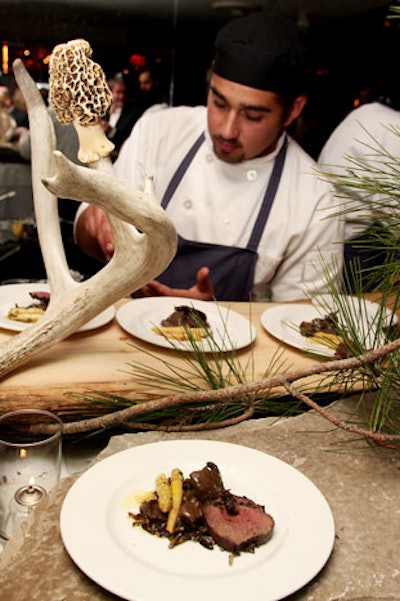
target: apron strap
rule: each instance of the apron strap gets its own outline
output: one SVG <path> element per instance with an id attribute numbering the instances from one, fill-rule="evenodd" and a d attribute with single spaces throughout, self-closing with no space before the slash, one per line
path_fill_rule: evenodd
<path id="1" fill-rule="evenodd" d="M 182 178 L 205 139 L 204 131 L 195 142 L 177 169 L 168 186 L 163 197 L 161 205 L 164 209 L 166 208 L 175 191 L 179 184 Z"/>
<path id="2" fill-rule="evenodd" d="M 286 155 L 287 143 L 287 138 L 286 135 L 281 148 L 277 156 L 276 156 L 273 168 L 259 213 L 249 240 L 247 246 L 248 249 L 256 251 L 257 249 L 273 204 L 282 173 Z"/>
<path id="3" fill-rule="evenodd" d="M 250 250 L 257 251 L 258 246 L 274 200 L 277 188 L 279 184 L 286 156 L 287 142 L 286 135 L 281 148 L 275 159 L 273 168 L 259 213 L 246 248 Z M 161 206 L 165 209 L 168 205 L 174 193 L 185 173 L 205 139 L 204 131 L 198 138 L 193 145 L 178 167 L 169 184 L 166 190 L 162 200 Z"/>

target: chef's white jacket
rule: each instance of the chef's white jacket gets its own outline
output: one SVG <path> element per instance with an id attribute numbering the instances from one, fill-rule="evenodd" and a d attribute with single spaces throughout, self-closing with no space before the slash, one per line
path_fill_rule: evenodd
<path id="1" fill-rule="evenodd" d="M 400 112 L 378 102 L 374 102 L 362 105 L 350 112 L 332 133 L 323 147 L 318 159 L 320 169 L 323 173 L 349 177 L 354 181 L 357 181 L 351 174 L 351 169 L 362 176 L 376 177 L 373 170 L 377 169 L 381 173 L 386 170 L 393 175 L 384 163 L 395 163 L 389 156 L 400 157 Z M 342 198 L 344 210 L 345 224 L 345 236 L 346 240 L 368 227 L 370 213 L 373 208 L 374 198 L 379 204 L 379 197 L 368 194 L 368 201 L 363 200 L 364 194 L 361 189 L 340 185 L 337 192 Z"/>
<path id="2" fill-rule="evenodd" d="M 181 237 L 195 241 L 245 247 L 258 213 L 277 153 L 283 141 L 282 137 L 275 151 L 267 156 L 234 164 L 226 163 L 215 156 L 207 130 L 206 107 L 178 107 L 167 109 L 142 117 L 135 126 L 130 137 L 126 140 L 114 167 L 117 177 L 136 188 L 143 189 L 145 173 L 154 176 L 155 197 L 161 202 L 164 193 L 178 166 L 203 130 L 206 138 L 177 189 L 166 210 Z M 340 219 L 328 216 L 336 210 L 331 187 L 316 171 L 316 163 L 289 137 L 285 164 L 274 202 L 259 246 L 253 291 L 253 300 L 289 301 L 306 298 L 311 292 L 327 292 L 326 273 L 337 274 L 341 272 L 343 248 L 343 226 Z"/>

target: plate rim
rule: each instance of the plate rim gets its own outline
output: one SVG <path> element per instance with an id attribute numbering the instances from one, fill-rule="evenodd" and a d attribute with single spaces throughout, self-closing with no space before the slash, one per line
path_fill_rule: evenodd
<path id="1" fill-rule="evenodd" d="M 316 295 L 307 302 L 282 303 L 266 309 L 261 313 L 260 320 L 263 327 L 271 336 L 292 347 L 309 353 L 314 355 L 335 358 L 335 350 L 323 345 L 316 343 L 310 343 L 303 337 L 299 333 L 299 343 L 295 338 L 285 337 L 281 326 L 276 328 L 271 320 L 275 313 L 280 324 L 282 322 L 280 314 L 283 310 L 285 312 L 292 307 L 301 314 L 301 309 L 315 313 L 315 317 L 319 317 L 323 314 L 324 308 L 323 303 L 325 298 L 325 314 L 329 309 L 329 300 L 335 301 L 335 297 L 329 293 Z M 345 302 L 340 300 L 344 298 L 354 299 L 354 304 L 349 300 L 349 306 L 353 305 L 357 311 L 357 303 L 363 303 L 368 320 L 364 322 L 364 330 L 367 326 L 370 330 L 369 318 L 374 319 L 373 312 L 377 313 L 380 308 L 380 304 L 368 299 L 359 299 L 350 295 L 338 295 L 339 302 Z M 386 306 L 384 314 L 388 317 L 393 314 Z M 395 315 L 393 323 L 398 323 L 398 319 Z M 295 319 L 300 326 L 302 320 Z M 364 315 L 364 310 L 361 311 L 360 316 Z M 311 319 L 311 315 L 306 318 Z"/>
<path id="2" fill-rule="evenodd" d="M 288 474 L 301 484 L 306 486 L 308 502 L 315 511 L 316 498 L 319 511 L 324 520 L 325 531 L 321 532 L 321 523 L 317 525 L 314 533 L 310 533 L 320 545 L 319 554 L 303 573 L 296 565 L 293 576 L 294 581 L 288 584 L 287 578 L 283 578 L 280 592 L 267 593 L 263 601 L 272 601 L 282 599 L 307 585 L 322 569 L 331 555 L 335 539 L 335 525 L 333 515 L 327 500 L 318 487 L 299 470 L 282 460 L 262 451 L 235 443 L 202 439 L 182 439 L 147 443 L 126 449 L 109 456 L 93 465 L 76 480 L 68 491 L 61 508 L 60 517 L 60 530 L 62 540 L 68 554 L 80 569 L 92 580 L 107 590 L 129 601 L 156 601 L 157 595 L 152 580 L 151 591 L 147 594 L 148 584 L 143 582 L 121 582 L 120 569 L 123 574 L 130 563 L 132 569 L 139 569 L 143 578 L 146 574 L 152 576 L 159 575 L 163 583 L 168 585 L 180 583 L 174 590 L 174 598 L 178 601 L 185 601 L 190 588 L 192 599 L 197 601 L 203 598 L 204 592 L 212 596 L 211 581 L 218 586 L 218 581 L 213 578 L 190 578 L 189 585 L 186 578 L 172 577 L 161 570 L 149 569 L 130 558 L 125 566 L 120 565 L 124 558 L 114 539 L 114 547 L 107 542 L 105 555 L 111 554 L 100 559 L 100 564 L 96 561 L 92 562 L 91 545 L 99 549 L 97 535 L 101 538 L 103 524 L 98 531 L 99 520 L 96 521 L 96 534 L 91 541 L 82 544 L 82 534 L 88 536 L 87 527 L 78 529 L 80 534 L 74 538 L 68 530 L 68 522 L 76 516 L 77 503 L 83 513 L 89 511 L 90 499 L 83 502 L 79 491 L 90 486 L 90 495 L 96 497 L 108 471 L 112 470 L 113 478 L 118 472 L 117 467 L 124 467 L 124 461 L 138 460 L 145 455 L 155 453 L 164 460 L 170 450 L 172 454 L 180 452 L 184 458 L 189 446 L 191 452 L 211 453 L 229 453 L 228 463 L 239 453 L 242 458 L 245 454 L 245 461 L 253 461 L 262 458 L 262 467 L 269 464 L 281 470 L 281 476 Z M 231 601 L 240 601 L 242 597 L 240 586 L 246 583 L 247 576 L 240 573 L 229 572 L 228 578 L 235 591 L 239 588 L 238 595 L 230 594 Z M 117 573 L 108 577 L 101 568 L 113 565 Z M 226 575 L 222 575 L 219 584 L 227 585 Z M 257 553 L 265 546 L 259 548 L 251 558 L 257 558 Z M 254 576 L 254 567 L 250 572 L 250 577 Z M 154 478 L 158 468 L 154 467 Z M 292 500 L 295 507 L 298 501 Z M 196 585 L 192 591 L 191 583 Z"/>
<path id="3" fill-rule="evenodd" d="M 194 308 L 198 308 L 206 313 L 210 313 L 210 307 L 212 307 L 212 314 L 215 315 L 220 312 L 221 317 L 227 320 L 231 314 L 235 320 L 247 325 L 247 335 L 243 336 L 243 340 L 237 344 L 231 344 L 222 338 L 221 351 L 228 352 L 245 348 L 253 343 L 257 336 L 257 332 L 255 327 L 251 320 L 237 312 L 229 306 L 227 307 L 222 305 L 216 301 L 215 302 L 181 297 L 174 297 L 164 296 L 162 297 L 149 297 L 132 299 L 117 309 L 116 316 L 117 322 L 124 331 L 133 336 L 152 345 L 171 350 L 194 352 L 195 350 L 191 344 L 186 342 L 175 341 L 171 342 L 161 336 L 142 334 L 137 328 L 133 334 L 133 329 L 128 327 L 125 320 L 125 314 L 135 306 L 140 308 L 153 303 L 154 305 L 171 304 L 191 304 Z M 203 349 L 207 352 L 212 352 L 216 350 L 213 345 L 208 344 L 205 338 L 203 344 L 199 342 L 199 347 L 203 346 Z M 163 313 L 164 315 L 171 311 L 171 307 L 167 307 Z"/>
<path id="4" fill-rule="evenodd" d="M 306 340 L 303 344 L 296 344 L 290 339 L 285 338 L 284 336 L 279 334 L 277 330 L 270 326 L 270 324 L 266 322 L 267 313 L 270 318 L 276 314 L 279 319 L 280 312 L 288 309 L 288 307 L 303 308 L 311 309 L 317 314 L 314 316 L 318 317 L 318 310 L 314 305 L 301 303 L 284 303 L 286 304 L 281 304 L 265 309 L 260 316 L 260 320 L 263 327 L 267 332 L 269 334 L 281 342 L 299 350 L 326 357 L 334 357 L 334 350 L 322 345 L 317 344 L 307 344 Z"/>
<path id="5" fill-rule="evenodd" d="M 104 326 L 111 322 L 116 315 L 116 309 L 113 303 L 97 315 L 72 334 L 73 335 L 87 332 Z M 49 291 L 50 287 L 48 282 L 32 282 L 30 283 L 25 283 L 5 284 L 0 286 L 0 306 L 7 301 L 3 294 L 4 289 L 11 293 L 11 289 L 17 289 L 20 293 L 28 293 L 37 290 Z M 4 316 L 0 314 L 0 330 L 6 330 L 10 332 L 22 332 L 29 328 L 30 324 L 9 320 Z M 100 318 L 100 323 L 95 322 Z"/>

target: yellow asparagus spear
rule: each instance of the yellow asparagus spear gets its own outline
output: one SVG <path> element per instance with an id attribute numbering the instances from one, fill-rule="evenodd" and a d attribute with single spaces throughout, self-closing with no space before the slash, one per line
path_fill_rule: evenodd
<path id="1" fill-rule="evenodd" d="M 156 478 L 156 490 L 158 501 L 158 505 L 160 509 L 163 513 L 168 513 L 172 506 L 172 497 L 171 486 L 169 480 L 166 475 L 163 473 Z"/>
<path id="2" fill-rule="evenodd" d="M 169 512 L 166 529 L 170 533 L 174 532 L 175 527 L 182 501 L 183 493 L 183 476 L 180 470 L 176 468 L 174 468 L 171 473 L 171 484 L 172 502 L 172 506 Z"/>

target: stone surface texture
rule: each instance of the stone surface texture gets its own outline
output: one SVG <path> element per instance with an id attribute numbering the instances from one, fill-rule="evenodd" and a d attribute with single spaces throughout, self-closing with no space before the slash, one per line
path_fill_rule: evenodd
<path id="1" fill-rule="evenodd" d="M 290 597 L 290 601 L 400 601 L 400 454 L 398 450 L 373 446 L 335 427 L 312 411 L 300 416 L 277 421 L 270 418 L 247 421 L 236 426 L 214 431 L 191 433 L 150 433 L 128 434 L 112 437 L 107 447 L 101 452 L 96 461 L 133 446 L 162 440 L 181 439 L 211 439 L 243 445 L 263 451 L 288 463 L 310 478 L 325 496 L 331 508 L 335 520 L 336 538 L 332 553 L 326 565 L 312 582 Z M 74 564 L 64 549 L 59 533 L 59 514 L 66 492 L 79 475 L 73 475 L 62 480 L 37 509 L 23 532 L 18 533 L 6 546 L 0 557 L 0 601 L 115 601 L 119 598 L 109 593 L 87 578 Z M 263 599 L 259 592 L 249 589 L 245 595 L 248 601 Z M 171 590 L 164 599 L 174 599 Z M 307 554 L 307 540 L 303 551 Z"/>

